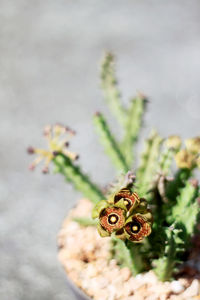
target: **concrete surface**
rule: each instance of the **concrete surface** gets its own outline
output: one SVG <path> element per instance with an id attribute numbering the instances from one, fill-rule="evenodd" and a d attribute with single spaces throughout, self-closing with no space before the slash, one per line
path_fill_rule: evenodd
<path id="1" fill-rule="evenodd" d="M 26 155 L 25 150 L 28 145 L 42 145 L 41 131 L 45 124 L 59 122 L 70 125 L 79 133 L 70 147 L 81 154 L 81 163 L 86 171 L 92 174 L 93 178 L 102 185 L 113 179 L 115 173 L 106 157 L 97 143 L 97 139 L 93 132 L 91 117 L 96 110 L 103 110 L 107 114 L 99 87 L 98 64 L 105 49 L 114 51 L 118 59 L 118 76 L 125 104 L 137 90 L 143 90 L 151 99 L 146 119 L 144 134 L 155 125 L 164 136 L 176 132 L 184 137 L 199 134 L 200 88 L 200 4 L 199 0 L 170 0 L 166 1 L 146 0 L 107 1 L 35 0 L 0 0 L 0 133 L 1 137 L 0 162 L 0 300 L 65 300 L 74 298 L 67 286 L 64 272 L 56 259 L 56 234 L 66 213 L 80 195 L 72 190 L 59 175 L 42 175 L 39 168 L 31 175 L 27 168 L 32 158 Z M 116 123 L 112 121 L 113 128 Z"/>

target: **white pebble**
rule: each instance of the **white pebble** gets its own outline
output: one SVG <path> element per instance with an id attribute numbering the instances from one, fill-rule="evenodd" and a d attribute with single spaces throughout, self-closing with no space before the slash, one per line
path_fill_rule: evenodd
<path id="1" fill-rule="evenodd" d="M 187 299 L 189 299 L 189 297 L 190 297 L 194 296 L 193 297 L 198 295 L 199 291 L 199 281 L 196 279 L 194 279 L 192 283 L 185 291 L 185 292 L 181 295 Z"/>
<path id="2" fill-rule="evenodd" d="M 176 294 L 177 294 L 181 293 L 184 289 L 183 285 L 178 281 L 174 280 L 176 281 L 172 281 L 171 284 L 171 291 Z"/>

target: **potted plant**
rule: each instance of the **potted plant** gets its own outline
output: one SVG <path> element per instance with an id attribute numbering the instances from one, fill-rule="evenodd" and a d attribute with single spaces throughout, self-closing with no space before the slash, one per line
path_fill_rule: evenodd
<path id="1" fill-rule="evenodd" d="M 199 281 L 200 259 L 198 254 L 200 242 L 198 234 L 199 228 L 199 185 L 195 175 L 195 170 L 200 168 L 200 137 L 189 138 L 183 142 L 179 136 L 172 135 L 164 140 L 154 129 L 145 141 L 144 149 L 137 164 L 135 147 L 138 140 L 143 121 L 143 117 L 148 101 L 141 93 L 130 101 L 129 107 L 125 108 L 122 104 L 115 74 L 113 54 L 107 53 L 104 58 L 101 70 L 101 81 L 105 99 L 112 113 L 119 123 L 123 133 L 122 140 L 113 135 L 103 114 L 98 112 L 94 116 L 94 126 L 107 155 L 111 160 L 117 171 L 116 180 L 102 189 L 85 174 L 77 163 L 78 155 L 69 150 L 69 139 L 76 134 L 72 129 L 58 124 L 54 126 L 47 126 L 43 132 L 48 142 L 48 150 L 29 147 L 28 152 L 32 154 L 37 154 L 37 158 L 30 166 L 31 171 L 43 159 L 45 159 L 44 173 L 48 173 L 50 161 L 54 166 L 55 172 L 63 174 L 64 178 L 83 194 L 84 198 L 80 200 L 67 216 L 58 235 L 59 258 L 65 269 L 69 278 L 77 286 L 80 299 L 143 299 L 200 299 L 200 285 Z M 98 171 L 103 172 L 98 161 Z"/>

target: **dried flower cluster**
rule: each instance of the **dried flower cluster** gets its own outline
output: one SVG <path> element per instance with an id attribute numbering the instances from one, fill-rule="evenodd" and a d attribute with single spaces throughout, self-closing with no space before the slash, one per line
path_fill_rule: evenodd
<path id="1" fill-rule="evenodd" d="M 127 239 L 133 242 L 138 242 L 142 241 L 144 237 L 148 236 L 151 232 L 152 220 L 152 215 L 150 209 L 147 208 L 147 201 L 142 198 L 140 199 L 137 193 L 133 192 L 128 188 L 124 188 L 120 190 L 120 191 L 113 195 L 107 200 L 102 200 L 94 207 L 92 215 L 93 218 L 99 218 L 98 230 L 99 234 L 103 237 L 109 236 L 114 233 L 116 237 L 117 237 L 123 240 Z"/>
<path id="2" fill-rule="evenodd" d="M 58 153 L 62 153 L 68 157 L 72 160 L 76 160 L 78 157 L 78 155 L 72 152 L 71 152 L 67 149 L 69 145 L 69 139 L 73 136 L 75 135 L 75 131 L 74 131 L 68 127 L 59 124 L 55 124 L 57 125 L 51 126 L 49 125 L 45 127 L 44 132 L 44 137 L 46 138 L 48 146 L 48 149 L 44 149 L 29 147 L 27 151 L 28 151 L 29 154 L 35 154 L 39 155 L 37 157 L 29 167 L 30 170 L 34 170 L 37 165 L 43 160 L 44 160 L 44 166 L 42 170 L 43 174 L 48 173 L 49 169 L 49 165 L 50 163 L 55 157 Z"/>

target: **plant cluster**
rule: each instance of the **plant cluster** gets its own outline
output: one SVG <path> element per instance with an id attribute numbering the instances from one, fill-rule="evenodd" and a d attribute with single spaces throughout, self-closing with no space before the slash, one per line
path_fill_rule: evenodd
<path id="1" fill-rule="evenodd" d="M 131 100 L 128 108 L 122 104 L 121 97 L 116 80 L 113 55 L 108 52 L 104 58 L 101 70 L 101 81 L 105 99 L 111 112 L 119 123 L 122 139 L 116 138 L 113 134 L 104 115 L 98 112 L 94 116 L 94 126 L 106 153 L 111 160 L 117 171 L 118 180 L 104 191 L 86 175 L 76 161 L 78 156 L 67 149 L 69 145 L 68 138 L 74 135 L 74 131 L 61 125 L 49 126 L 45 129 L 44 134 L 48 141 L 48 150 L 39 149 L 31 147 L 27 150 L 31 154 L 39 154 L 31 166 L 32 170 L 44 157 L 45 165 L 43 172 L 47 174 L 50 161 L 54 164 L 55 171 L 64 175 L 65 179 L 72 184 L 87 198 L 95 204 L 92 214 L 93 219 L 83 218 L 77 218 L 76 221 L 85 226 L 96 225 L 101 236 L 106 237 L 110 236 L 111 257 L 115 258 L 121 266 L 128 266 L 134 275 L 152 269 L 153 269 L 161 281 L 171 280 L 177 270 L 178 265 L 186 260 L 187 254 L 191 247 L 191 239 L 197 232 L 200 208 L 198 203 L 199 189 L 198 181 L 194 177 L 195 169 L 200 168 L 200 137 L 187 139 L 184 146 L 179 136 L 173 135 L 166 139 L 161 138 L 154 129 L 145 141 L 145 145 L 138 164 L 136 164 L 136 153 L 135 148 L 143 121 L 143 117 L 147 104 L 147 100 L 141 93 Z M 172 172 L 174 161 L 176 165 L 176 170 Z"/>

